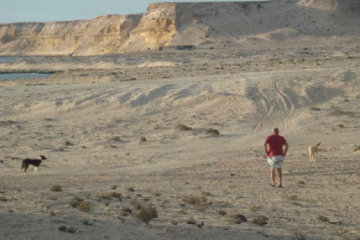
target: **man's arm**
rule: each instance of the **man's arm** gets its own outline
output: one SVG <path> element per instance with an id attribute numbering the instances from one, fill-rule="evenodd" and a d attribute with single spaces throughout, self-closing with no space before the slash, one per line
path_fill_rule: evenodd
<path id="1" fill-rule="evenodd" d="M 267 145 L 269 143 L 265 142 L 264 145 L 264 149 L 266 154 L 268 154 L 268 150 Z"/>
<path id="2" fill-rule="evenodd" d="M 289 146 L 289 145 L 286 141 L 285 143 L 284 146 L 285 144 L 284 157 L 285 157 L 287 153 Z"/>

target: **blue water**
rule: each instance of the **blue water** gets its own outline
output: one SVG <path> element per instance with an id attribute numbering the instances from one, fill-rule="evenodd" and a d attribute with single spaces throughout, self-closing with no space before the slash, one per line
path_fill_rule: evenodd
<path id="1" fill-rule="evenodd" d="M 21 57 L 0 57 L 0 63 L 13 61 L 21 59 Z"/>
<path id="2" fill-rule="evenodd" d="M 13 79 L 26 79 L 39 78 L 43 78 L 51 76 L 53 74 L 49 74 L 31 73 L 8 73 L 4 74 L 0 73 L 0 80 Z M 15 61 L 21 59 L 21 57 L 0 57 L 0 63 Z"/>
<path id="3" fill-rule="evenodd" d="M 7 74 L 9 73 L 3 74 L 0 73 L 0 80 L 13 79 L 26 79 L 39 78 L 43 78 L 50 77 L 52 74 L 33 73 L 15 73 Z"/>

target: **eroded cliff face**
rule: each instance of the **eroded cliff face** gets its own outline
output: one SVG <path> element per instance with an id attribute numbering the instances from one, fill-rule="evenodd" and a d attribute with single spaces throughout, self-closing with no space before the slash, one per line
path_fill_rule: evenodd
<path id="1" fill-rule="evenodd" d="M 259 39 L 263 41 L 280 40 L 303 36 L 322 37 L 348 35 L 360 36 L 360 25 L 359 21 L 360 7 L 360 0 L 280 0 L 269 2 L 209 2 L 187 3 L 160 3 L 150 4 L 146 13 L 131 15 L 108 15 L 89 20 L 43 23 L 16 23 L 0 25 L 0 55 L 85 55 L 114 54 L 132 51 L 143 51 L 149 48 L 155 49 L 161 46 L 194 45 L 229 42 L 240 43 L 245 39 Z"/>
<path id="2" fill-rule="evenodd" d="M 131 30 L 137 27 L 141 19 L 142 15 L 128 15 L 124 16 L 118 15 L 107 15 L 87 21 L 71 21 L 43 23 L 16 23 L 0 25 L 0 55 L 69 55 L 73 54 L 80 55 L 105 54 L 116 52 L 121 44 L 128 40 Z"/>

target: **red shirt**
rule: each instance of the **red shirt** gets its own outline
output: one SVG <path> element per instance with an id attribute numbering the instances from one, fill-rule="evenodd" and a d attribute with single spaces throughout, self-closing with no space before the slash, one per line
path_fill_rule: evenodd
<path id="1" fill-rule="evenodd" d="M 287 144 L 285 138 L 281 136 L 278 134 L 274 134 L 269 136 L 268 136 L 265 141 L 266 144 L 268 144 L 268 152 L 267 156 L 272 157 L 280 155 L 283 156 L 283 145 Z"/>

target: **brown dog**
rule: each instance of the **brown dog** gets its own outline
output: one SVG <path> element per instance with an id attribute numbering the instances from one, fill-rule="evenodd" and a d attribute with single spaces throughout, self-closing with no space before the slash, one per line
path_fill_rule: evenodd
<path id="1" fill-rule="evenodd" d="M 318 152 L 319 151 L 318 147 L 320 146 L 321 142 L 318 143 L 318 144 L 314 146 L 310 146 L 308 147 L 309 151 L 310 162 L 312 161 L 316 161 Z"/>

